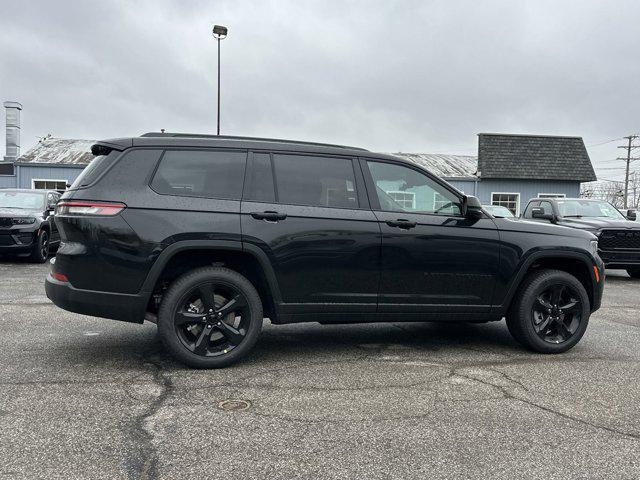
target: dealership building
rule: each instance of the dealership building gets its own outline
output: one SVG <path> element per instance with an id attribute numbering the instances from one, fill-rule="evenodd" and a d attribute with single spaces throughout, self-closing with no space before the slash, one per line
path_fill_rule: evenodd
<path id="1" fill-rule="evenodd" d="M 581 183 L 597 180 L 582 137 L 480 133 L 478 137 L 478 156 L 410 153 L 397 153 L 393 154 L 425 168 L 467 194 L 477 196 L 483 204 L 503 205 L 509 209 L 518 216 L 531 197 L 579 197 Z M 79 140 L 55 138 L 48 136 L 40 140 L 37 145 L 21 154 L 20 149 L 20 114 L 22 107 L 18 102 L 5 102 L 6 116 L 6 154 L 0 165 L 0 188 L 24 188 L 64 190 L 67 184 L 72 183 L 93 158 L 90 149 L 95 140 Z M 411 192 L 404 191 L 402 201 L 406 204 L 411 204 Z"/>

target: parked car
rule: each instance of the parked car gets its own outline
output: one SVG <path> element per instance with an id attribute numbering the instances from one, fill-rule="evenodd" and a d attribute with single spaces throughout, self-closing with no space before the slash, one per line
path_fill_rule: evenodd
<path id="1" fill-rule="evenodd" d="M 0 194 L 0 254 L 27 254 L 32 262 L 44 263 L 47 259 L 51 250 L 59 244 L 59 236 L 57 228 L 54 222 L 54 208 L 61 195 L 57 191 L 17 189 L 1 189 Z"/>
<path id="2" fill-rule="evenodd" d="M 556 354 L 572 348 L 583 336 L 590 314 L 600 307 L 604 279 L 602 262 L 596 252 L 596 237 L 587 232 L 540 223 L 493 218 L 484 213 L 479 202 L 410 162 L 358 148 L 281 140 L 165 133 L 102 141 L 91 148 L 96 157 L 61 198 L 55 218 L 63 240 L 46 281 L 46 293 L 55 304 L 69 311 L 138 323 L 146 319 L 156 322 L 164 345 L 180 361 L 197 368 L 223 367 L 239 360 L 255 345 L 265 316 L 275 324 L 316 321 L 323 323 L 430 321 L 490 321 L 504 318 L 515 339 L 533 351 Z"/>
<path id="3" fill-rule="evenodd" d="M 482 207 L 486 212 L 490 214 L 494 217 L 501 218 L 515 218 L 515 215 L 507 208 L 503 206 L 495 205 L 482 205 Z"/>
<path id="4" fill-rule="evenodd" d="M 579 198 L 537 198 L 530 200 L 523 214 L 524 218 L 536 221 L 555 224 L 591 232 L 598 237 L 599 255 L 603 260 L 607 268 L 625 269 L 632 278 L 640 278 L 640 224 L 635 221 L 635 211 L 630 211 L 626 217 L 607 201 Z"/>

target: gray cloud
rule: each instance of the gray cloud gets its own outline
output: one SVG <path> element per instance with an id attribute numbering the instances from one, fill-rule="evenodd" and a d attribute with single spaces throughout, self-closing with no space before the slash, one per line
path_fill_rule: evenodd
<path id="1" fill-rule="evenodd" d="M 222 133 L 306 139 L 351 144 L 384 151 L 475 153 L 477 133 L 485 131 L 581 135 L 589 145 L 640 131 L 637 84 L 640 76 L 638 19 L 640 2 L 561 1 L 322 1 L 306 2 L 286 1 L 116 2 L 6 2 L 0 22 L 0 99 L 23 102 L 23 149 L 33 145 L 40 134 L 81 139 L 136 135 L 148 130 L 215 131 L 216 47 L 209 30 L 214 22 L 229 25 L 230 35 L 222 44 L 223 84 Z M 607 170 L 622 163 L 610 161 L 621 153 L 614 142 L 589 149 L 601 177 L 620 178 L 622 170 Z"/>

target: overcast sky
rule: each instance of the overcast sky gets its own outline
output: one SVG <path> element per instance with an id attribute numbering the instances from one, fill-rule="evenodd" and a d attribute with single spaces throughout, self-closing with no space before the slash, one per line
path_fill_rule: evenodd
<path id="1" fill-rule="evenodd" d="M 92 139 L 138 135 L 147 131 L 215 132 L 216 46 L 210 31 L 215 22 L 229 27 L 229 37 L 222 42 L 222 133 L 311 140 L 354 145 L 382 151 L 476 154 L 478 132 L 528 133 L 583 136 L 588 147 L 640 131 L 640 1 L 474 1 L 283 1 L 210 0 L 206 1 L 25 1 L 3 2 L 0 20 L 0 99 L 22 102 L 22 152 L 35 144 L 39 136 Z M 588 148 L 600 178 L 621 178 L 623 163 L 612 159 L 623 153 L 616 141 Z"/>

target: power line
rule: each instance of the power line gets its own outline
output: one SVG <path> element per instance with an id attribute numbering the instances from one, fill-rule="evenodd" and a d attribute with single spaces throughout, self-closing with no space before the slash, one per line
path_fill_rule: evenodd
<path id="1" fill-rule="evenodd" d="M 618 146 L 617 148 L 623 148 L 627 150 L 627 154 L 626 158 L 618 158 L 622 160 L 626 160 L 625 176 L 624 187 L 624 208 L 626 209 L 628 206 L 628 198 L 630 167 L 631 161 L 640 159 L 640 157 L 631 158 L 631 153 L 633 149 L 640 148 L 640 145 L 633 145 L 634 140 L 636 140 L 639 136 L 635 134 L 624 137 L 628 141 L 627 145 Z"/>
<path id="2" fill-rule="evenodd" d="M 625 137 L 621 137 L 617 138 L 605 141 L 587 146 L 587 148 L 595 147 L 607 144 L 618 141 L 623 139 Z"/>

